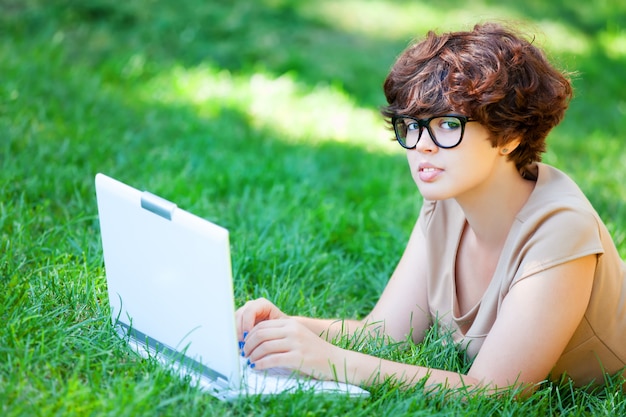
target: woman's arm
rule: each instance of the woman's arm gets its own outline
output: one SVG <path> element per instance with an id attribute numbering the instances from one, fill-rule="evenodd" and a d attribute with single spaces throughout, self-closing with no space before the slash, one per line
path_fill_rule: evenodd
<path id="1" fill-rule="evenodd" d="M 544 380 L 558 360 L 583 318 L 590 299 L 597 259 L 597 255 L 588 255 L 536 274 L 515 284 L 503 301 L 498 317 L 470 369 L 469 375 L 501 387 L 517 383 L 524 384 L 536 384 Z"/>
<path id="2" fill-rule="evenodd" d="M 401 364 L 377 359 L 355 352 L 336 352 L 332 364 L 333 369 L 345 370 L 346 381 L 354 383 L 380 382 L 389 376 L 410 384 L 415 383 L 428 376 L 427 385 L 441 385 L 449 387 L 485 387 L 492 391 L 513 386 L 526 388 L 526 393 L 531 393 L 546 377 L 555 364 L 583 318 L 590 298 L 597 259 L 596 255 L 590 255 L 566 263 L 530 277 L 516 284 L 505 298 L 499 315 L 467 375 L 463 375 L 445 371 Z"/>
<path id="3" fill-rule="evenodd" d="M 504 300 L 500 314 L 467 375 L 388 361 L 360 353 L 339 348 L 321 339 L 307 327 L 296 320 L 289 318 L 261 322 L 252 330 L 245 344 L 245 353 L 256 368 L 263 369 L 279 366 L 286 366 L 320 378 L 334 379 L 355 384 L 367 385 L 393 378 L 408 384 L 414 384 L 425 378 L 427 386 L 440 385 L 450 387 L 486 387 L 492 390 L 514 386 L 521 386 L 531 391 L 535 385 L 544 380 L 558 359 L 582 319 L 590 297 L 596 260 L 596 255 L 590 255 L 555 267 L 532 276 L 516 284 Z"/>
<path id="4" fill-rule="evenodd" d="M 402 383 L 410 385 L 417 383 L 424 378 L 428 377 L 427 385 L 442 384 L 448 387 L 455 387 L 476 385 L 479 381 L 471 377 L 444 370 L 431 369 L 382 359 L 362 353 L 341 348 L 322 339 L 301 323 L 293 318 L 288 318 L 261 322 L 249 333 L 244 346 L 244 352 L 253 367 L 261 370 L 276 367 L 284 367 L 291 368 L 320 379 L 336 380 L 353 384 L 368 386 L 391 378 Z"/>

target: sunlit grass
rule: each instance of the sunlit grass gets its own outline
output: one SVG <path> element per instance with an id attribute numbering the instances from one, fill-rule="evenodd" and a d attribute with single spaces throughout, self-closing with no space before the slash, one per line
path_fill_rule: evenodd
<path id="1" fill-rule="evenodd" d="M 337 28 L 360 35 L 380 38 L 409 40 L 421 37 L 429 30 L 443 31 L 468 29 L 477 23 L 491 20 L 502 21 L 513 21 L 529 27 L 545 47 L 554 52 L 584 54 L 592 47 L 592 40 L 586 35 L 576 30 L 563 21 L 548 17 L 532 23 L 518 9 L 511 7 L 504 2 L 495 4 L 487 1 L 471 1 L 461 5 L 435 1 L 425 2 L 403 1 L 394 2 L 380 1 L 369 1 L 365 3 L 353 0 L 340 2 L 328 0 L 312 3 L 305 3 L 301 9 L 301 13 L 321 19 Z M 621 50 L 621 46 L 611 42 L 607 47 Z"/>
<path id="2" fill-rule="evenodd" d="M 593 40 L 587 36 L 571 27 L 556 20 L 543 20 L 537 25 L 540 31 L 537 35 L 539 42 L 539 46 L 555 53 L 567 53 L 581 55 L 588 54 L 593 45 Z"/>
<path id="3" fill-rule="evenodd" d="M 425 31 L 433 29 L 442 30 L 448 30 L 469 27 L 479 21 L 490 19 L 521 18 L 520 14 L 512 11 L 501 5 L 488 5 L 481 2 L 473 1 L 467 4 L 451 6 L 447 2 L 427 1 L 422 2 L 412 1 L 400 1 L 392 2 L 376 0 L 366 2 L 354 0 L 343 1 L 321 0 L 323 1 L 305 3 L 301 10 L 303 14 L 319 18 L 340 29 L 365 36 L 392 39 L 411 39 L 422 35 Z"/>
<path id="4" fill-rule="evenodd" d="M 140 88 L 140 94 L 148 101 L 155 101 L 163 104 L 174 103 L 191 106 L 201 117 L 216 118 L 226 108 L 234 109 L 247 116 L 246 122 L 257 128 L 273 131 L 279 139 L 291 143 L 318 143 L 327 141 L 344 142 L 372 151 L 397 153 L 402 151 L 390 141 L 392 134 L 387 130 L 381 115 L 375 109 L 359 107 L 343 90 L 328 84 L 322 84 L 312 87 L 303 86 L 289 73 L 276 78 L 264 73 L 240 75 L 206 65 L 188 69 L 178 67 L 151 80 Z"/>
<path id="5" fill-rule="evenodd" d="M 607 53 L 607 55 L 613 59 L 626 59 L 626 29 L 622 28 L 620 29 L 614 28 L 614 29 L 601 32 L 598 36 L 599 42 Z"/>

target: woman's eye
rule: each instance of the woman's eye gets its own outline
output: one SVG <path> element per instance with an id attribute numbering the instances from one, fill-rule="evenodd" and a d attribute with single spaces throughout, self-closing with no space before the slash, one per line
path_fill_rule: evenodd
<path id="1" fill-rule="evenodd" d="M 455 118 L 442 118 L 437 124 L 441 129 L 448 130 L 454 130 L 460 128 L 461 124 L 459 120 Z"/>
<path id="2" fill-rule="evenodd" d="M 415 122 L 409 122 L 411 123 L 407 123 L 407 130 L 410 131 L 419 130 L 419 124 Z"/>

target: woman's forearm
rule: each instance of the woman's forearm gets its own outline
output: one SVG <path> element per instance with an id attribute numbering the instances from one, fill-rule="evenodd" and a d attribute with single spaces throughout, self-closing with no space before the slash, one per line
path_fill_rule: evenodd
<path id="1" fill-rule="evenodd" d="M 311 367 L 312 375 L 318 378 L 340 381 L 356 385 L 367 386 L 381 383 L 389 379 L 408 387 L 423 383 L 427 390 L 442 388 L 456 389 L 461 387 L 467 390 L 478 389 L 482 394 L 497 393 L 504 389 L 513 388 L 519 389 L 518 395 L 523 397 L 529 395 L 536 389 L 535 385 L 515 382 L 511 384 L 495 385 L 493 381 L 480 379 L 476 377 L 451 371 L 430 368 L 382 359 L 374 356 L 343 348 L 330 343 L 325 343 L 326 348 L 318 351 L 319 357 Z M 340 337 L 366 336 L 377 335 L 384 329 L 381 323 L 368 324 L 368 321 L 350 320 L 316 319 L 304 317 L 293 317 L 299 322 L 328 342 Z"/>
<path id="2" fill-rule="evenodd" d="M 389 361 L 365 354 L 336 347 L 332 356 L 328 358 L 329 374 L 325 377 L 343 382 L 359 385 L 369 386 L 373 384 L 378 384 L 390 379 L 407 386 L 418 384 L 426 378 L 425 388 L 439 386 L 443 388 L 464 388 L 478 387 L 481 383 L 475 378 L 454 372 Z"/>
<path id="3" fill-rule="evenodd" d="M 322 365 L 323 371 L 321 377 L 357 385 L 369 386 L 391 379 L 408 386 L 414 385 L 428 377 L 425 386 L 439 386 L 447 388 L 454 388 L 478 386 L 480 381 L 472 377 L 454 372 L 435 369 L 395 362 L 358 352 L 333 346 L 326 360 L 326 366 Z M 378 335 L 383 329 L 382 324 L 377 323 L 369 324 L 365 321 L 355 320 L 323 319 L 304 317 L 293 317 L 314 333 L 327 341 L 331 341 L 339 337 L 351 337 L 360 332 L 367 332 Z"/>
<path id="4" fill-rule="evenodd" d="M 475 378 L 454 372 L 406 364 L 382 359 L 362 353 L 342 348 L 338 346 L 332 346 L 331 350 L 326 352 L 328 355 L 320 364 L 322 375 L 316 375 L 325 379 L 330 379 L 357 385 L 369 386 L 391 379 L 408 386 L 414 385 L 427 378 L 425 387 L 440 386 L 446 388 L 454 388 L 478 386 L 480 382 Z M 361 333 L 368 335 L 379 336 L 384 330 L 382 323 L 369 323 L 364 320 L 321 319 L 297 316 L 299 317 L 292 317 L 326 341 L 331 341 L 341 337 L 352 337 Z"/>

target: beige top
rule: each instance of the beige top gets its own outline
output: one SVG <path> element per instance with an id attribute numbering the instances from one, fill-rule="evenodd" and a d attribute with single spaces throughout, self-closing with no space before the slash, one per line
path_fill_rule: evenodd
<path id="1" fill-rule="evenodd" d="M 626 269 L 604 224 L 576 184 L 562 172 L 546 164 L 536 164 L 537 183 L 528 201 L 518 214 L 506 240 L 492 280 L 479 303 L 463 316 L 459 318 L 455 284 L 455 260 L 466 218 L 455 200 L 424 201 L 419 222 L 428 243 L 429 258 L 439 260 L 428 265 L 428 300 L 431 317 L 438 317 L 441 328 L 452 330 L 454 339 L 466 348 L 470 358 L 476 356 L 497 317 L 501 303 L 513 286 L 521 280 L 560 264 L 591 254 L 599 254 L 590 302 L 583 320 L 550 374 L 556 379 L 566 372 L 578 386 L 594 381 L 601 383 L 603 379 L 602 369 L 612 375 L 626 367 Z M 468 329 L 464 335 L 460 328 Z"/>

